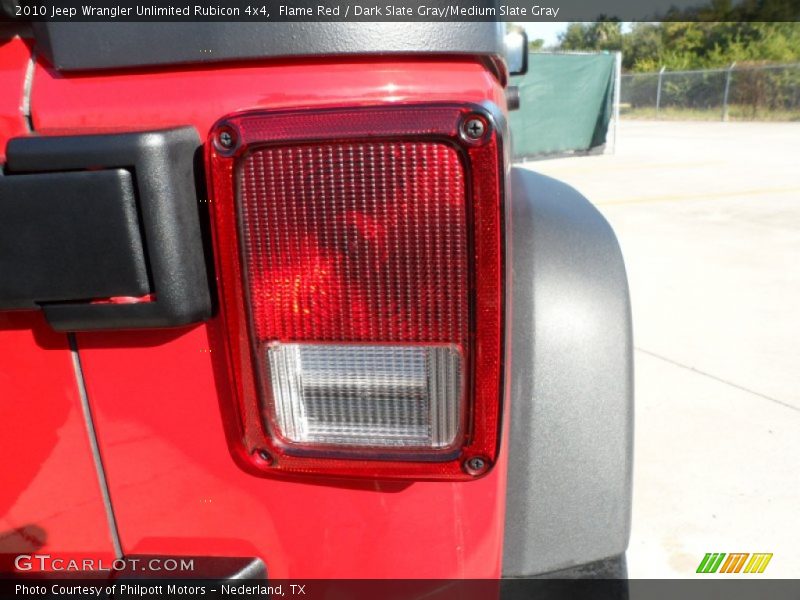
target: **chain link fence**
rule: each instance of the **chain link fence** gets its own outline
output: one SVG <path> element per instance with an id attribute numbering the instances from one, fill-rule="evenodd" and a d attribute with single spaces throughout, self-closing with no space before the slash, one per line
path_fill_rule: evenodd
<path id="1" fill-rule="evenodd" d="M 620 108 L 622 117 L 639 118 L 730 120 L 780 120 L 795 121 L 800 120 L 800 63 L 780 65 L 734 65 L 728 68 L 688 71 L 662 71 L 653 73 L 634 73 L 622 75 L 621 81 Z"/>

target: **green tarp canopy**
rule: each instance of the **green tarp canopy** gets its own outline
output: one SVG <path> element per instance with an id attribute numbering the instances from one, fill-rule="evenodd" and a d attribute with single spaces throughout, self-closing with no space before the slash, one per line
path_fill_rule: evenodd
<path id="1" fill-rule="evenodd" d="M 587 54 L 530 53 L 527 75 L 511 78 L 511 84 L 520 86 L 521 108 L 510 113 L 514 158 L 521 159 L 546 155 L 588 151 L 604 145 L 612 112 L 615 54 Z"/>

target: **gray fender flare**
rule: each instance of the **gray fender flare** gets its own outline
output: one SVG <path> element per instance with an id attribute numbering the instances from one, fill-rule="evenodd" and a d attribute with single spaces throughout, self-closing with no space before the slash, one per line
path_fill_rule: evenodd
<path id="1" fill-rule="evenodd" d="M 522 168 L 513 168 L 510 181 L 510 319 L 508 330 L 510 349 L 510 437 L 503 566 L 503 577 L 526 577 L 624 554 L 630 533 L 633 438 L 633 369 L 630 301 L 624 263 L 615 234 L 603 216 L 579 192 L 561 182 Z"/>

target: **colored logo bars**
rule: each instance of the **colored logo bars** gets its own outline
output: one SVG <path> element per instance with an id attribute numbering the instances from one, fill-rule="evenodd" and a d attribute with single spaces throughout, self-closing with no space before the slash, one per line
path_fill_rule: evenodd
<path id="1" fill-rule="evenodd" d="M 697 568 L 696 572 L 708 574 L 713 573 L 749 573 L 747 574 L 763 573 L 773 556 L 773 553 L 733 553 L 729 554 L 721 553 L 706 553 L 704 557 Z"/>

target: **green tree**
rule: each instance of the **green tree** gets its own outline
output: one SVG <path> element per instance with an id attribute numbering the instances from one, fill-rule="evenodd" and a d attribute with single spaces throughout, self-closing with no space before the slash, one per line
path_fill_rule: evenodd
<path id="1" fill-rule="evenodd" d="M 540 38 L 536 38 L 538 39 L 529 40 L 529 51 L 537 51 L 541 50 L 544 46 L 545 40 Z"/>
<path id="2" fill-rule="evenodd" d="M 663 61 L 664 47 L 661 25 L 652 23 L 634 23 L 630 32 L 623 35 L 622 56 L 623 69 L 631 70 L 638 64 L 647 63 L 648 67 L 642 70 L 657 70 Z"/>
<path id="3" fill-rule="evenodd" d="M 747 0 L 732 8 L 728 0 L 715 0 L 702 18 L 720 18 L 714 22 L 694 22 L 673 20 L 679 16 L 686 18 L 686 13 L 671 13 L 667 15 L 671 20 L 658 23 L 635 23 L 629 32 L 622 34 L 619 22 L 603 21 L 592 23 L 571 23 L 559 39 L 559 49 L 592 51 L 623 50 L 623 67 L 628 71 L 655 71 L 664 66 L 669 70 L 680 70 L 725 67 L 731 63 L 800 62 L 800 22 L 755 22 L 724 20 L 750 18 L 754 10 L 750 5 L 759 1 L 763 6 L 760 10 L 778 14 L 779 4 L 772 5 L 769 0 Z"/>
<path id="4" fill-rule="evenodd" d="M 621 50 L 623 38 L 620 21 L 615 20 L 602 20 L 591 23 L 570 23 L 565 32 L 559 35 L 559 48 L 563 50 L 582 51 L 608 51 Z"/>

